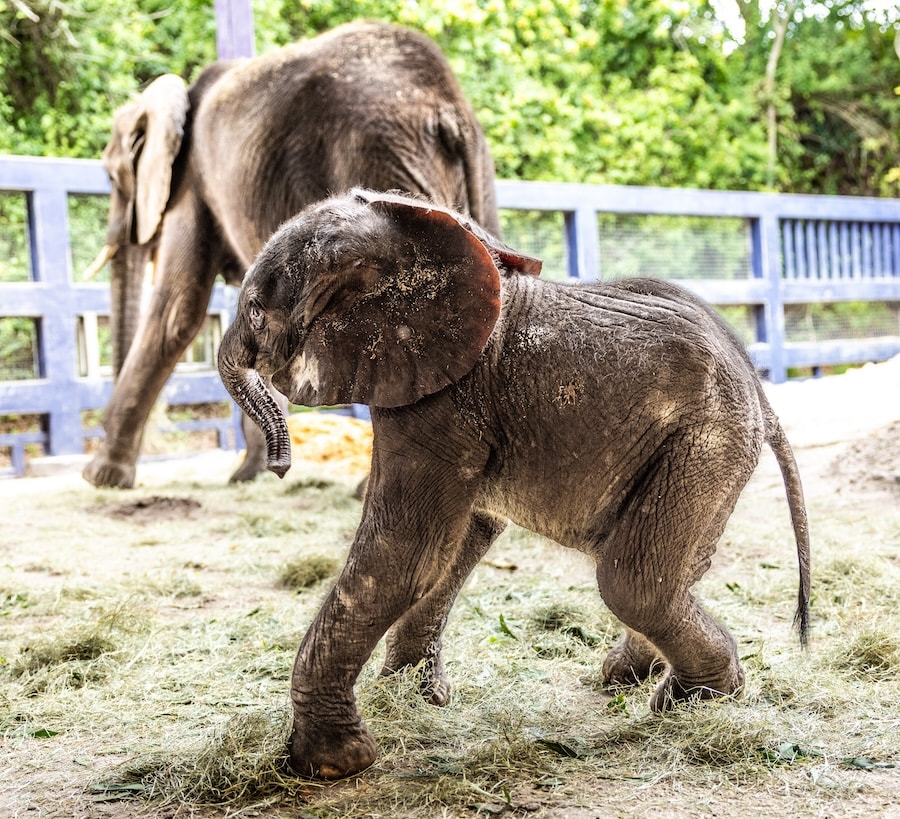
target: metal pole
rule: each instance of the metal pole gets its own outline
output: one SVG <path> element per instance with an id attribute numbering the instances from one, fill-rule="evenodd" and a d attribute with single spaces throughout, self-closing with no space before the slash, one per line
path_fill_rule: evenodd
<path id="1" fill-rule="evenodd" d="M 215 0 L 215 9 L 217 40 L 217 51 L 219 59 L 225 60 L 251 57 L 255 55 L 252 6 L 250 0 Z"/>

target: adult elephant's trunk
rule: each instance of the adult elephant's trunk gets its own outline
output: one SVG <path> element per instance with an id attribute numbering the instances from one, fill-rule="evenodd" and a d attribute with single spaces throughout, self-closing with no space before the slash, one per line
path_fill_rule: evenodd
<path id="1" fill-rule="evenodd" d="M 291 443 L 284 415 L 259 373 L 253 367 L 253 358 L 238 339 L 237 325 L 232 325 L 223 337 L 218 356 L 218 368 L 226 389 L 241 409 L 261 430 L 265 436 L 267 452 L 267 468 L 282 478 L 291 466 Z"/>
<path id="2" fill-rule="evenodd" d="M 114 376 L 118 376 L 136 334 L 140 316 L 143 284 L 147 265 L 151 258 L 152 246 L 128 244 L 118 247 L 111 259 L 111 308 L 110 325 Z"/>

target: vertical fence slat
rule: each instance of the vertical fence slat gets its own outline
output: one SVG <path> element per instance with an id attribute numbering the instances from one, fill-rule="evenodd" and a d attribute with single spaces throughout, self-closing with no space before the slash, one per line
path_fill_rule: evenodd
<path id="1" fill-rule="evenodd" d="M 840 278 L 840 257 L 838 245 L 838 227 L 836 221 L 830 220 L 828 224 L 829 276 L 830 279 L 835 280 Z"/>
<path id="2" fill-rule="evenodd" d="M 809 270 L 807 262 L 807 258 L 804 227 L 803 220 L 796 220 L 794 224 L 794 237 L 797 266 L 797 278 L 805 280 L 809 278 Z"/>
<path id="3" fill-rule="evenodd" d="M 763 325 L 757 329 L 769 350 L 769 379 L 774 383 L 781 383 L 787 379 L 787 369 L 783 356 L 785 332 L 780 252 L 780 235 L 787 226 L 781 223 L 777 215 L 771 212 L 765 212 L 755 223 L 755 243 L 757 260 L 754 272 L 766 282 L 767 297 L 763 309 Z"/>
<path id="4" fill-rule="evenodd" d="M 882 268 L 881 261 L 881 232 L 880 225 L 876 224 L 870 225 L 871 235 L 871 268 L 870 277 L 875 278 L 880 277 Z"/>
<path id="5" fill-rule="evenodd" d="M 895 223 L 892 227 L 891 231 L 892 239 L 892 256 L 891 263 L 892 275 L 897 278 L 900 278 L 900 223 Z"/>
<path id="6" fill-rule="evenodd" d="M 600 276 L 601 267 L 599 233 L 596 210 L 590 207 L 581 206 L 572 211 L 564 212 L 564 220 L 568 250 L 567 259 L 570 276 L 583 281 L 597 281 Z"/>
<path id="7" fill-rule="evenodd" d="M 850 224 L 850 244 L 852 279 L 858 279 L 862 278 L 862 241 L 860 225 L 857 221 Z"/>
<path id="8" fill-rule="evenodd" d="M 849 227 L 847 222 L 842 221 L 839 226 L 840 246 L 840 278 L 845 280 L 851 278 L 852 274 L 850 255 L 850 250 Z"/>
<path id="9" fill-rule="evenodd" d="M 793 237 L 794 220 L 786 219 L 781 224 L 780 230 L 783 242 L 783 275 L 785 279 L 794 280 L 798 278 L 796 260 L 796 255 Z"/>
<path id="10" fill-rule="evenodd" d="M 252 57 L 255 49 L 252 4 L 246 0 L 242 2 L 235 0 L 215 0 L 217 56 L 221 60 Z"/>
<path id="11" fill-rule="evenodd" d="M 829 273 L 829 260 L 827 230 L 827 223 L 823 220 L 817 220 L 816 225 L 816 238 L 819 278 L 824 280 L 830 278 Z"/>
<path id="12" fill-rule="evenodd" d="M 882 223 L 881 228 L 882 241 L 881 252 L 882 276 L 886 278 L 892 276 L 892 261 L 891 238 L 891 232 L 890 225 Z"/>
<path id="13" fill-rule="evenodd" d="M 887 271 L 886 275 L 900 278 L 900 223 L 893 225 L 886 225 L 886 234 L 888 235 L 887 258 Z"/>
<path id="14" fill-rule="evenodd" d="M 805 229 L 805 236 L 806 242 L 808 267 L 807 278 L 812 279 L 816 279 L 820 278 L 817 247 L 816 224 L 815 220 L 806 220 Z"/>
<path id="15" fill-rule="evenodd" d="M 48 185 L 35 190 L 31 197 L 36 252 L 34 261 L 35 281 L 52 285 L 54 298 L 45 302 L 45 311 L 40 323 L 41 375 L 56 386 L 57 398 L 47 409 L 49 420 L 49 455 L 79 454 L 83 452 L 83 438 L 80 407 L 71 397 L 77 394 L 76 376 L 78 366 L 76 320 L 69 307 L 72 300 L 69 271 L 68 204 L 66 189 Z"/>
<path id="16" fill-rule="evenodd" d="M 864 223 L 860 223 L 861 263 L 861 272 L 862 278 L 871 278 L 873 275 L 872 252 L 872 234 L 871 225 Z"/>

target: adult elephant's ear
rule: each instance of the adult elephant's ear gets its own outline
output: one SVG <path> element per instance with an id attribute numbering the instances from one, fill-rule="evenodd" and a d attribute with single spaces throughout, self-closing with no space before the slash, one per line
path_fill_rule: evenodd
<path id="1" fill-rule="evenodd" d="M 128 154 L 136 173 L 135 199 L 134 203 L 137 242 L 142 245 L 151 241 L 157 232 L 170 195 L 173 164 L 181 146 L 189 105 L 187 90 L 184 81 L 175 74 L 165 74 L 153 81 L 142 94 L 136 104 L 130 132 L 124 136 L 129 145 Z"/>
<path id="2" fill-rule="evenodd" d="M 364 219 L 368 226 L 363 257 L 337 254 L 316 281 L 304 304 L 307 338 L 300 360 L 291 364 L 295 394 L 291 399 L 319 404 L 353 402 L 389 408 L 411 404 L 453 383 L 469 372 L 479 359 L 500 313 L 500 274 L 490 251 L 447 211 L 388 197 L 369 204 Z"/>

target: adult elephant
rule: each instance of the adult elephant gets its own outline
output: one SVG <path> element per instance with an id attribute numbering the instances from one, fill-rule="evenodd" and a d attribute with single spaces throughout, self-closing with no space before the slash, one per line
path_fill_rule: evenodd
<path id="1" fill-rule="evenodd" d="M 251 60 L 219 62 L 207 67 L 189 88 L 175 75 L 160 76 L 136 101 L 116 111 L 113 134 L 102 156 L 112 184 L 107 244 L 97 263 L 112 260 L 112 326 L 115 386 L 104 417 L 105 440 L 83 473 L 96 486 L 132 487 L 147 415 L 175 365 L 202 325 L 217 274 L 236 285 L 276 227 L 307 205 L 358 185 L 378 190 L 401 190 L 464 211 L 489 230 L 498 231 L 493 164 L 482 131 L 443 54 L 430 39 L 408 29 L 380 23 L 354 23 Z M 255 424 L 243 423 L 248 454 L 230 480 L 250 480 L 266 465 L 265 441 Z M 146 264 L 155 261 L 155 283 L 148 311 L 140 317 L 140 290 Z"/>

